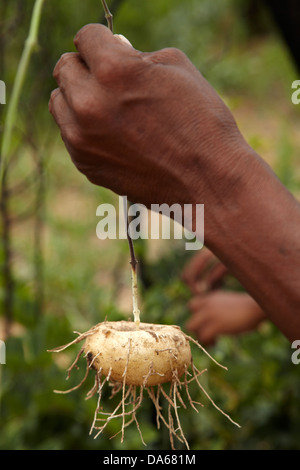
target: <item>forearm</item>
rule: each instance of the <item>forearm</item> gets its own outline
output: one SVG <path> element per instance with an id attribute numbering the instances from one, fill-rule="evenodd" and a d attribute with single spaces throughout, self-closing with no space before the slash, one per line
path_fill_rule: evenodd
<path id="1" fill-rule="evenodd" d="M 227 187 L 226 199 L 220 202 L 220 196 L 208 203 L 205 208 L 205 230 L 206 244 L 228 267 L 244 286 L 247 291 L 257 302 L 269 318 L 286 336 L 291 341 L 300 337 L 300 207 L 297 202 L 276 177 L 268 166 L 253 152 L 249 149 L 248 153 L 239 157 L 243 162 L 240 173 L 235 167 L 236 178 L 231 193 Z M 244 161 L 248 159 L 246 167 Z"/>
<path id="2" fill-rule="evenodd" d="M 155 203 L 205 204 L 205 241 L 207 246 L 228 266 L 270 318 L 290 340 L 300 337 L 300 288 L 300 210 L 297 203 L 258 156 L 244 143 L 231 114 L 215 91 L 183 53 L 175 49 L 166 49 L 151 53 L 142 53 L 125 44 L 102 25 L 87 25 L 77 33 L 75 43 L 78 53 L 64 54 L 55 67 L 54 75 L 60 88 L 52 93 L 49 108 L 60 128 L 62 137 L 75 165 L 93 183 L 110 189 L 121 195 L 126 194 L 131 201 L 150 206 Z"/>

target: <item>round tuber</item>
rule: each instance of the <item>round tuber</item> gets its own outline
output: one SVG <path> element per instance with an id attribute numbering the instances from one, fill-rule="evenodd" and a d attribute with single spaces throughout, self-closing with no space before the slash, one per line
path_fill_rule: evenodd
<path id="1" fill-rule="evenodd" d="M 126 385 L 147 386 L 153 386 L 171 381 L 175 373 L 179 379 L 191 362 L 191 351 L 188 339 L 177 326 L 160 325 L 140 323 L 138 330 L 133 322 L 121 321 L 100 324 L 94 333 L 87 338 L 84 347 L 84 352 L 97 371 L 101 370 L 106 377 L 110 372 L 110 378 L 117 382 L 122 382 L 125 376 Z"/>
<path id="2" fill-rule="evenodd" d="M 193 400 L 189 391 L 189 384 L 195 382 L 213 405 L 234 424 L 238 426 L 232 419 L 217 406 L 201 384 L 199 378 L 206 370 L 199 371 L 193 361 L 190 345 L 192 341 L 217 364 L 221 367 L 226 368 L 213 359 L 203 347 L 195 340 L 187 335 L 177 326 L 159 325 L 129 321 L 109 322 L 105 321 L 96 325 L 86 332 L 78 335 L 76 339 L 65 345 L 54 349 L 49 352 L 60 352 L 77 343 L 85 341 L 74 361 L 68 369 L 67 380 L 73 368 L 78 368 L 79 359 L 83 354 L 86 359 L 86 371 L 84 377 L 78 385 L 66 391 L 54 391 L 61 394 L 69 393 L 79 388 L 85 381 L 90 371 L 95 373 L 94 385 L 85 397 L 89 399 L 98 393 L 98 400 L 90 432 L 96 431 L 95 439 L 103 432 L 111 420 L 119 418 L 122 422 L 120 432 L 123 443 L 125 428 L 135 421 L 142 441 L 145 445 L 137 417 L 137 412 L 143 401 L 145 391 L 148 395 L 156 408 L 158 430 L 161 422 L 168 428 L 171 447 L 175 450 L 174 439 L 183 443 L 189 450 L 189 446 L 181 426 L 178 412 L 179 408 L 187 408 L 188 403 L 196 412 L 200 412 L 197 407 L 204 405 Z M 112 388 L 111 398 L 120 393 L 120 401 L 111 413 L 104 411 L 101 402 L 103 389 L 106 384 Z M 167 405 L 166 416 L 161 403 L 164 399 Z"/>

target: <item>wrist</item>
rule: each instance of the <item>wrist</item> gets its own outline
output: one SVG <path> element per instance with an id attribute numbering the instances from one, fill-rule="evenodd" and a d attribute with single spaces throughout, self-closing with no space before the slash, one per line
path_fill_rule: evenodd
<path id="1" fill-rule="evenodd" d="M 210 173 L 214 175 L 214 183 L 211 187 L 211 191 L 209 199 L 204 197 L 205 203 L 205 233 L 206 245 L 214 251 L 225 250 L 225 243 L 228 250 L 228 245 L 242 229 L 241 223 L 246 224 L 248 217 L 255 209 L 260 197 L 261 188 L 264 188 L 272 173 L 271 171 L 262 160 L 250 147 L 246 144 L 241 146 L 237 146 L 231 153 L 229 157 L 224 158 L 224 165 L 218 162 L 218 167 L 210 169 Z"/>

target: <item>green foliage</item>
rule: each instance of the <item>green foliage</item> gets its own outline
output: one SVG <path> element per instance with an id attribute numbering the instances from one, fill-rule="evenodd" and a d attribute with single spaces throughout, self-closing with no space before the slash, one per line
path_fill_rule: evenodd
<path id="1" fill-rule="evenodd" d="M 84 394 L 92 385 L 90 378 L 83 388 L 68 395 L 54 395 L 53 390 L 70 388 L 79 382 L 84 372 L 84 360 L 66 383 L 65 372 L 78 350 L 74 347 L 60 357 L 46 351 L 74 339 L 73 330 L 83 331 L 106 318 L 115 320 L 127 318 L 130 314 L 126 293 L 130 291 L 130 271 L 127 241 L 100 242 L 96 237 L 96 207 L 103 202 L 117 202 L 115 196 L 107 190 L 90 185 L 82 175 L 78 174 L 67 156 L 47 107 L 50 93 L 56 84 L 52 77 L 53 68 L 62 53 L 74 50 L 73 37 L 84 24 L 103 20 L 100 1 L 46 0 L 39 40 L 39 49 L 34 56 L 25 85 L 14 135 L 14 144 L 19 153 L 18 162 L 10 175 L 10 182 L 31 171 L 31 139 L 46 159 L 47 209 L 43 215 L 43 245 L 45 298 L 42 311 L 37 312 L 34 283 L 32 224 L 18 226 L 14 233 L 14 325 L 12 335 L 6 340 L 7 364 L 0 366 L 0 449 L 144 449 L 134 425 L 127 429 L 123 447 L 119 438 L 109 439 L 118 430 L 113 422 L 96 442 L 89 434 L 97 398 L 85 401 Z M 259 13 L 260 33 L 247 17 L 247 0 L 156 0 L 152 1 L 122 0 L 115 15 L 115 31 L 126 35 L 137 49 L 149 51 L 171 46 L 182 48 L 208 80 L 215 86 L 237 115 L 246 137 L 261 154 L 271 155 L 275 170 L 284 183 L 296 191 L 300 185 L 299 164 L 296 155 L 299 147 L 293 122 L 299 111 L 290 106 L 290 84 L 296 77 L 288 55 L 265 10 Z M 291 349 L 286 340 L 269 324 L 260 330 L 238 338 L 223 337 L 209 352 L 229 368 L 228 372 L 218 368 L 194 346 L 194 359 L 198 368 L 209 368 L 203 377 L 203 383 L 216 403 L 243 426 L 237 429 L 221 415 L 194 386 L 192 392 L 194 399 L 206 405 L 198 411 L 180 409 L 182 425 L 192 449 L 299 449 L 299 367 L 290 363 Z M 155 259 L 150 253 L 151 242 L 136 242 L 136 249 L 140 264 L 140 290 L 143 321 L 178 324 L 184 329 L 189 314 L 187 304 L 190 295 L 180 278 L 181 269 L 190 256 L 180 243 L 170 242 L 167 249 Z M 18 27 L 8 39 L 4 59 L 4 78 L 8 86 L 8 98 L 29 25 L 32 2 L 14 1 L 2 2 L 0 9 L 7 23 L 16 17 L 18 8 L 23 8 Z M 146 399 L 138 417 L 148 449 L 169 449 L 168 430 L 157 431 L 153 405 Z M 13 212 L 31 204 L 35 185 L 13 201 Z M 226 288 L 242 289 L 235 280 L 229 280 Z M 113 406 L 108 396 L 104 396 L 105 407 Z M 1 279 L 0 298 L 4 297 L 4 285 Z"/>

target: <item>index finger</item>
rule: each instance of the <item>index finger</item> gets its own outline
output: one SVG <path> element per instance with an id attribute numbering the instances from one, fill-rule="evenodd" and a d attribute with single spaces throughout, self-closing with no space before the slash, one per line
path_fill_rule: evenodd
<path id="1" fill-rule="evenodd" d="M 121 41 L 119 37 L 115 37 L 109 29 L 103 25 L 99 24 L 88 24 L 79 30 L 74 39 L 74 44 L 83 60 L 90 69 L 94 69 L 105 56 L 107 53 L 105 47 L 115 46 L 120 48 L 120 54 L 124 52 L 124 47 L 127 47 L 133 51 L 135 50 L 130 46 Z"/>

